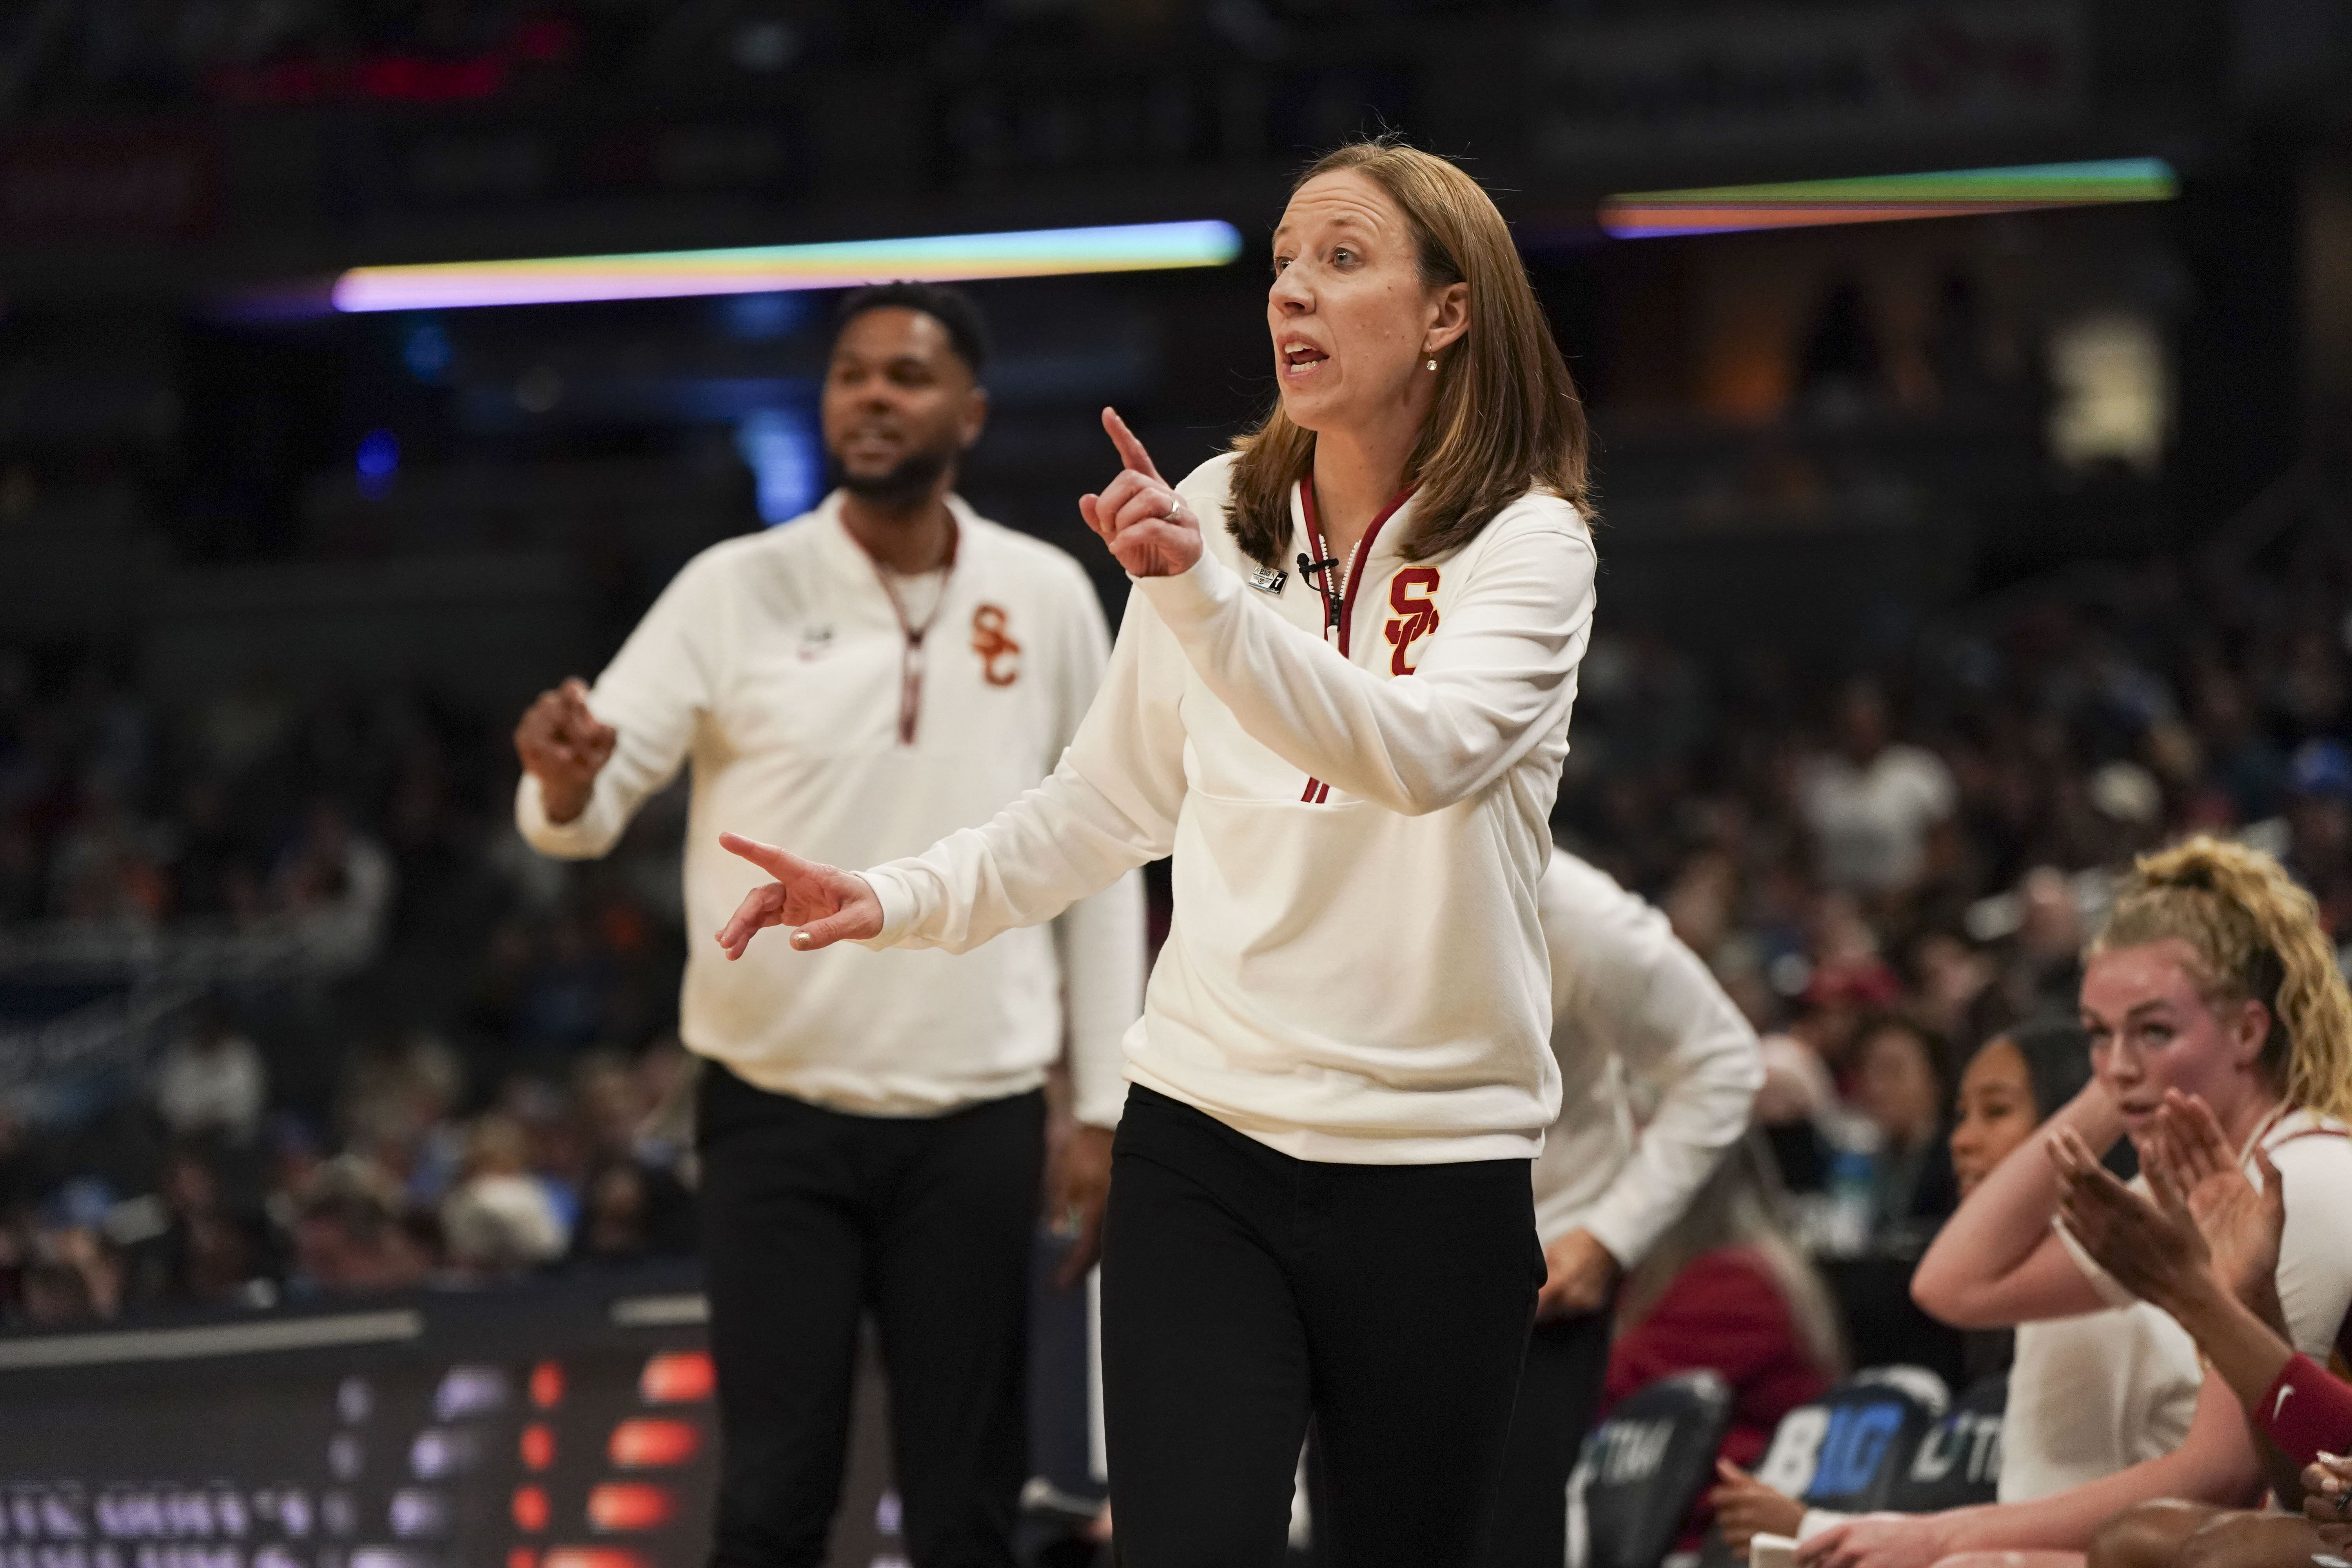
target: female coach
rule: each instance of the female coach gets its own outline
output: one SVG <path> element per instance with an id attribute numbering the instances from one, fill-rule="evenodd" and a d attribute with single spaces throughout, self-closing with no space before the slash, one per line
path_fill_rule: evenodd
<path id="1" fill-rule="evenodd" d="M 1140 862 L 1173 853 L 1174 921 L 1125 1053 L 1130 1084 L 1104 1234 L 1103 1352 L 1109 1459 L 1123 1558 L 1135 1568 L 1277 1562 L 1301 1437 L 1312 1415 L 1326 1463 L 1317 1517 L 1337 1564 L 1472 1564 L 1495 1498 L 1517 1376 L 1543 1269 L 1528 1172 L 1560 1096 L 1537 891 L 1594 595 L 1581 408 L 1500 215 L 1475 183 L 1448 162 L 1389 142 L 1346 146 L 1306 172 L 1276 230 L 1267 314 L 1281 400 L 1258 428 L 1172 489 L 1115 413 L 1104 416 L 1125 468 L 1081 510 L 1135 581 L 1106 682 L 1055 774 L 985 826 L 950 836 L 924 855 L 852 875 L 729 835 L 728 847 L 772 873 L 718 936 L 737 955 L 762 926 L 790 924 L 803 951 L 848 940 L 964 950 L 1011 928 L 1042 921 Z"/>

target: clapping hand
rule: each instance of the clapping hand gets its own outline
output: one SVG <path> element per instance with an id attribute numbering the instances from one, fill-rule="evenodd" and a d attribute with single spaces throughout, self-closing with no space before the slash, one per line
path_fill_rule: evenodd
<path id="1" fill-rule="evenodd" d="M 2284 1186 L 2266 1152 L 2257 1148 L 2254 1158 L 2263 1184 L 2257 1191 L 2211 1110 L 2201 1098 L 2170 1089 L 2156 1117 L 2145 1157 L 2152 1173 L 2162 1171 L 2168 1183 L 2181 1194 L 2212 1255 L 2211 1267 L 2220 1282 L 2251 1305 L 2273 1289 L 2284 1222 Z"/>
<path id="2" fill-rule="evenodd" d="M 1106 407 L 1102 421 L 1125 467 L 1102 493 L 1081 496 L 1079 506 L 1085 521 L 1108 544 L 1115 557 L 1130 574 L 1138 578 L 1181 574 L 1198 562 L 1204 549 L 1200 524 L 1187 505 L 1160 475 L 1147 451 L 1114 410 Z"/>
<path id="3" fill-rule="evenodd" d="M 2068 1231 L 2104 1269 L 2135 1295 L 2169 1310 L 2189 1298 L 2208 1274 L 2211 1253 L 2181 1193 L 2152 1160 L 2147 1170 L 2155 1202 L 2133 1191 L 2105 1168 L 2074 1128 L 2061 1128 L 2046 1146 L 2060 1180 L 2059 1209 Z"/>
<path id="4" fill-rule="evenodd" d="M 725 832 L 720 837 L 721 847 L 769 872 L 776 880 L 750 891 L 715 938 L 731 961 L 740 959 L 759 930 L 776 925 L 797 926 L 791 943 L 797 951 L 813 952 L 844 940 L 865 940 L 881 933 L 883 909 L 866 879 L 827 865 L 804 860 L 780 848 Z"/>
<path id="5" fill-rule="evenodd" d="M 2105 1170 L 2074 1130 L 2062 1128 L 2047 1146 L 2061 1180 L 2060 1207 L 2069 1231 L 2110 1274 L 2135 1295 L 2174 1311 L 2200 1289 L 2201 1275 L 2243 1300 L 2258 1300 L 2274 1276 L 2284 1215 L 2282 1182 L 2265 1152 L 2254 1155 L 2264 1184 L 2259 1192 L 2234 1159 L 2216 1120 L 2202 1100 L 2175 1092 L 2168 1095 L 2141 1148 L 2152 1200 L 2138 1195 Z"/>

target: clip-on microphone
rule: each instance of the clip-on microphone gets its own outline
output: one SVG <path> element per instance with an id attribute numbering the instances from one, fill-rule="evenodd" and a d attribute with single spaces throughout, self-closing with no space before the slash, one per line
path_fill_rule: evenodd
<path id="1" fill-rule="evenodd" d="M 1324 600 L 1327 612 L 1327 626 L 1337 628 L 1340 623 L 1340 596 L 1333 590 L 1333 576 L 1340 563 L 1335 557 L 1313 562 L 1302 551 L 1296 559 L 1302 580 L 1315 581 L 1319 574 L 1320 579 L 1316 584 Z"/>

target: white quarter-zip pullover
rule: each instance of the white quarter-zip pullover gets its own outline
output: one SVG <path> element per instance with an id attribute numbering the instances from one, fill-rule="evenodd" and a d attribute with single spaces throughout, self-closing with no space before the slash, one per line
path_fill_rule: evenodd
<path id="1" fill-rule="evenodd" d="M 1294 1157 L 1342 1163 L 1427 1163 L 1534 1156 L 1559 1109 L 1559 1074 L 1550 1048 L 1552 988 L 1536 890 L 1552 848 L 1548 827 L 1593 605 L 1594 552 L 1585 523 L 1569 502 L 1535 492 L 1504 509 L 1468 545 L 1429 562 L 1405 560 L 1411 501 L 1370 530 L 1355 552 L 1336 629 L 1316 585 L 1263 571 L 1241 554 L 1225 524 L 1231 457 L 1198 468 L 1179 489 L 1205 530 L 1204 557 L 1186 574 L 1137 581 L 1102 690 L 1054 776 L 987 823 L 866 874 L 885 910 L 877 947 L 904 943 L 965 951 L 1053 914 L 1148 859 L 1173 853 L 1174 918 L 1127 1048 L 1128 1075 Z M 1292 555 L 1309 551 L 1301 497 L 1294 493 Z"/>
<path id="2" fill-rule="evenodd" d="M 1034 1089 L 1063 1048 L 1065 1012 L 1078 1119 L 1114 1125 L 1125 1093 L 1118 1040 L 1137 1015 L 1144 959 L 1140 877 L 1106 877 L 1050 929 L 1021 931 L 974 957 L 841 947 L 807 955 L 781 942 L 757 944 L 732 964 L 709 939 L 763 875 L 718 845 L 722 828 L 787 844 L 797 853 L 851 866 L 908 852 L 991 816 L 1050 773 L 1092 700 L 1108 650 L 1100 604 L 1084 571 L 1062 551 L 986 521 L 951 496 L 959 539 L 933 613 L 926 591 L 914 649 L 875 563 L 844 526 L 837 494 L 795 522 L 712 546 L 681 571 L 596 683 L 589 705 L 619 736 L 585 812 L 568 825 L 548 821 L 537 780 L 526 773 L 518 790 L 518 826 L 535 848 L 569 858 L 605 854 L 641 802 L 692 762 L 692 792 L 684 870 L 689 946 L 680 1011 L 683 1041 L 761 1088 L 857 1115 L 928 1116 Z"/>
<path id="3" fill-rule="evenodd" d="M 1724 1151 L 1743 1133 L 1764 1072 L 1756 1032 L 1698 957 L 1675 935 L 1664 915 L 1591 864 L 1563 850 L 1555 853 L 1538 888 L 1538 909 L 1550 955 L 1553 1004 L 1552 1046 L 1563 1079 L 1561 1109 L 1533 1170 L 1538 1234 L 1547 1244 L 1575 1227 L 1589 1230 L 1624 1268 L 1636 1267 L 1712 1173 Z M 1639 1080 L 1659 1091 L 1636 1134 L 1633 1089 Z"/>

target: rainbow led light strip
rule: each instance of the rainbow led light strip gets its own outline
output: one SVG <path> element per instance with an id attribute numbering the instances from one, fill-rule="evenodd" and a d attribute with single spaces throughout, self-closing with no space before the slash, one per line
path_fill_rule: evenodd
<path id="1" fill-rule="evenodd" d="M 1242 237 L 1230 223 L 1207 220 L 1002 233 L 622 255 L 356 268 L 341 274 L 332 288 L 331 303 L 340 311 L 357 312 L 633 300 L 842 288 L 904 279 L 933 282 L 1221 266 L 1239 255 Z"/>
<path id="2" fill-rule="evenodd" d="M 2179 187 L 2173 169 L 2160 158 L 2140 158 L 1618 195 L 1605 199 L 1599 212 L 1600 226 L 1613 237 L 1629 238 L 1894 221 L 2171 199 Z"/>

